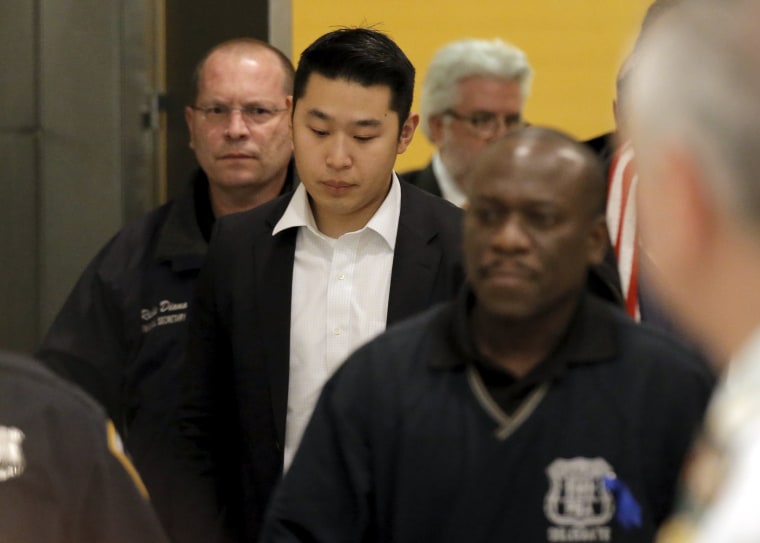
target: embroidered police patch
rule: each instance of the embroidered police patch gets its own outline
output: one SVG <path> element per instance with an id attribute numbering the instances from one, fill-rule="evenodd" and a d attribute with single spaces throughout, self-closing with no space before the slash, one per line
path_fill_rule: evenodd
<path id="1" fill-rule="evenodd" d="M 587 458 L 577 457 L 570 459 L 559 458 L 553 461 L 546 470 L 550 483 L 550 487 L 544 501 L 544 509 L 547 519 L 556 526 L 549 528 L 547 534 L 549 541 L 610 541 L 612 529 L 608 526 L 615 513 L 615 505 L 613 496 L 604 483 L 604 478 L 614 472 L 612 468 L 603 458 Z"/>

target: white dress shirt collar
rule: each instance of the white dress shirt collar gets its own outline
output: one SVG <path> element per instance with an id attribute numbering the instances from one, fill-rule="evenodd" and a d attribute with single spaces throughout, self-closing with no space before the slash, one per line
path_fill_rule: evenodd
<path id="1" fill-rule="evenodd" d="M 724 380 L 727 387 L 731 389 L 747 386 L 757 386 L 760 382 L 760 327 L 758 327 L 748 338 L 745 342 L 734 354 L 731 358 L 730 362 L 726 369 Z"/>
<path id="2" fill-rule="evenodd" d="M 432 168 L 441 189 L 442 197 L 459 207 L 463 207 L 467 200 L 467 198 L 465 194 L 447 170 L 438 152 L 435 152 L 432 158 Z"/>
<path id="3" fill-rule="evenodd" d="M 401 204 L 401 187 L 397 176 L 394 171 L 389 192 L 381 205 L 362 230 L 367 229 L 373 230 L 383 238 L 392 251 L 395 247 Z M 273 236 L 289 228 L 306 227 L 318 236 L 327 238 L 317 227 L 309 202 L 308 194 L 303 184 L 298 185 L 284 213 L 273 229 Z"/>

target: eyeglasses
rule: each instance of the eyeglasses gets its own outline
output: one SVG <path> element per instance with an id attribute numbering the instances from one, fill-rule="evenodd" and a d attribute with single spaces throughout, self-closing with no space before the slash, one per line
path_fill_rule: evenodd
<path id="1" fill-rule="evenodd" d="M 289 108 L 270 108 L 259 106 L 253 106 L 233 107 L 225 105 L 215 105 L 206 107 L 194 106 L 190 106 L 193 110 L 201 112 L 207 122 L 216 125 L 226 125 L 230 122 L 233 111 L 239 111 L 246 125 L 258 125 L 265 124 L 270 121 L 279 113 L 287 110 Z"/>
<path id="2" fill-rule="evenodd" d="M 450 109 L 442 113 L 445 115 L 469 124 L 478 136 L 485 138 L 489 138 L 495 136 L 503 125 L 507 132 L 513 132 L 523 127 L 525 123 L 519 114 L 512 114 L 504 116 L 499 116 L 493 113 L 485 112 L 478 112 L 471 115 L 465 115 Z"/>

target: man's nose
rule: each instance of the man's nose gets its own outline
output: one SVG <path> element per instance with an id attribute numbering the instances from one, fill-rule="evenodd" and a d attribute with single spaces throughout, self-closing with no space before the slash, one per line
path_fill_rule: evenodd
<path id="1" fill-rule="evenodd" d="M 334 169 L 343 169 L 349 167 L 352 162 L 349 144 L 345 136 L 337 135 L 330 143 L 327 155 L 327 165 Z"/>
<path id="2" fill-rule="evenodd" d="M 230 112 L 230 117 L 228 123 L 226 132 L 229 137 L 236 139 L 246 136 L 250 133 L 249 128 L 242 113 L 239 109 L 232 109 Z"/>
<path id="3" fill-rule="evenodd" d="M 528 249 L 531 244 L 531 238 L 524 225 L 518 216 L 509 216 L 504 222 L 494 235 L 493 243 L 498 248 L 505 251 L 520 251 Z"/>
<path id="4" fill-rule="evenodd" d="M 497 128 L 495 133 L 492 139 L 495 139 L 505 135 L 512 130 L 508 120 L 503 117 L 497 117 Z"/>

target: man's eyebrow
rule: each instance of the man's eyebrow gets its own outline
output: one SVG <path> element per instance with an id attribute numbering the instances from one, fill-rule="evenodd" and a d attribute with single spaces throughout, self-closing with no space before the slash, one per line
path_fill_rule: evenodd
<path id="1" fill-rule="evenodd" d="M 381 121 L 377 119 L 360 119 L 350 123 L 358 127 L 377 127 L 382 125 Z M 332 117 L 326 113 L 320 110 L 315 108 L 308 111 L 307 114 L 310 117 L 325 121 L 331 121 Z"/>
<path id="2" fill-rule="evenodd" d="M 308 117 L 314 117 L 320 120 L 328 121 L 332 118 L 324 112 L 320 110 L 316 109 L 312 109 L 307 112 Z"/>
<path id="3" fill-rule="evenodd" d="M 352 125 L 353 124 L 360 127 L 376 127 L 381 125 L 380 121 L 376 119 L 361 119 L 363 120 L 358 120 L 353 122 Z"/>

